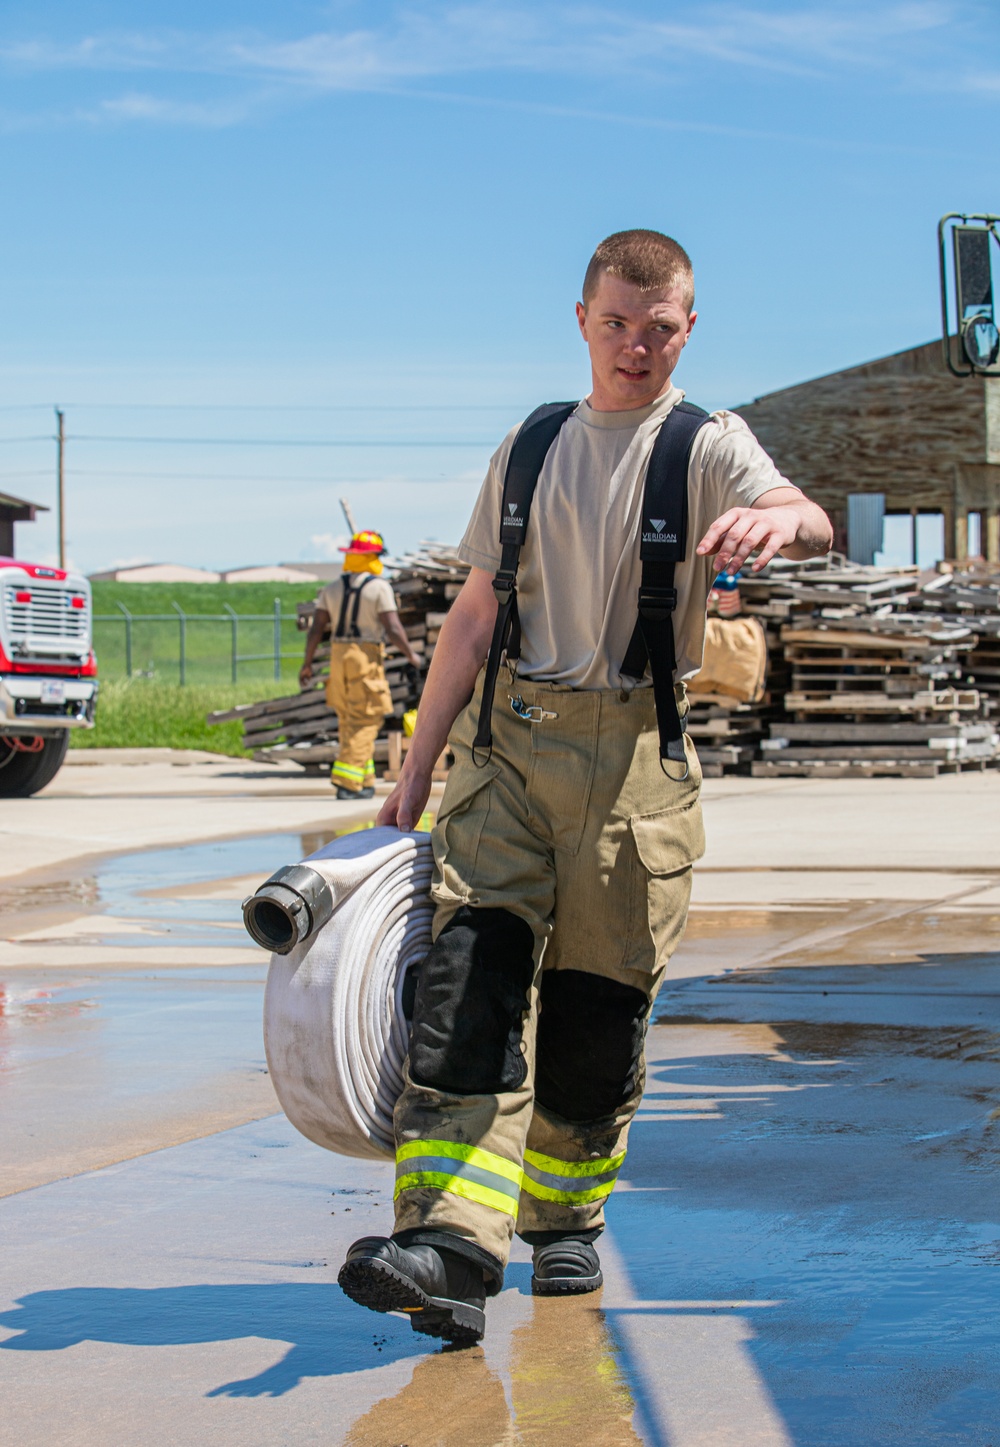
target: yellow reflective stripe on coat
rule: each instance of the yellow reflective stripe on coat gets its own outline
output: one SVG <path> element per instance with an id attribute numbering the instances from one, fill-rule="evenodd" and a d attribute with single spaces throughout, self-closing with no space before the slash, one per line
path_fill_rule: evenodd
<path id="1" fill-rule="evenodd" d="M 438 1189 L 502 1212 L 516 1218 L 522 1178 L 521 1170 L 515 1163 L 481 1148 L 457 1142 L 424 1140 L 404 1143 L 397 1151 L 397 1176 L 394 1199 L 407 1190 L 421 1188 Z"/>
<path id="2" fill-rule="evenodd" d="M 612 1191 L 625 1156 L 624 1152 L 614 1157 L 600 1158 L 582 1162 L 561 1161 L 556 1158 L 528 1150 L 525 1154 L 522 1188 L 535 1198 L 568 1205 L 584 1205 L 606 1198 Z"/>

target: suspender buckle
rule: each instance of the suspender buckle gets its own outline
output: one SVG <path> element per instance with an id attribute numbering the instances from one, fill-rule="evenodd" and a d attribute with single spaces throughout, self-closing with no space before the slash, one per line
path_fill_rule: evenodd
<path id="1" fill-rule="evenodd" d="M 492 585 L 498 604 L 503 607 L 509 604 L 515 592 L 515 573 L 499 570 L 493 580 Z"/>
<path id="2" fill-rule="evenodd" d="M 639 590 L 638 603 L 638 612 L 640 617 L 648 621 L 666 621 L 677 608 L 678 597 L 676 588 L 659 588 L 648 586 L 641 586 Z"/>

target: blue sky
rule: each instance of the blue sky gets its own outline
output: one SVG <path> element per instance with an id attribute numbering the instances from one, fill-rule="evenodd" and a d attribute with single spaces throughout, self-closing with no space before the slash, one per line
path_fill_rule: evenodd
<path id="1" fill-rule="evenodd" d="M 6 3 L 0 25 L 0 173 L 5 215 L 0 250 L 0 490 L 53 502 L 53 404 L 66 408 L 69 553 L 87 571 L 130 559 L 174 559 L 218 567 L 323 555 L 343 531 L 336 498 L 348 495 L 362 525 L 381 527 L 396 552 L 426 537 L 459 538 L 490 452 L 509 426 L 540 400 L 583 395 L 589 379 L 572 312 L 592 245 L 612 229 L 649 225 L 679 237 L 695 261 L 700 319 L 676 378 L 694 401 L 717 407 L 933 338 L 937 325 L 935 223 L 945 210 L 1000 210 L 996 133 L 1000 96 L 1000 6 L 980 0 L 807 4 L 667 4 L 359 3 L 65 3 Z M 55 531 L 50 520 L 19 529 L 20 553 L 51 557 Z"/>

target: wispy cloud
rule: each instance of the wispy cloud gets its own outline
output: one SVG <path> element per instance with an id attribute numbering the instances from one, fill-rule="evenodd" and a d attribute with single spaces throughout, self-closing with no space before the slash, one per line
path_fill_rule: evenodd
<path id="1" fill-rule="evenodd" d="M 399 9 L 381 26 L 323 31 L 291 38 L 256 33 L 118 32 L 84 37 L 68 43 L 37 39 L 0 44 L 0 67 L 23 76 L 55 71 L 223 78 L 246 93 L 235 99 L 161 97 L 149 87 L 101 99 L 85 113 L 88 120 L 212 126 L 236 125 L 276 97 L 348 91 L 380 91 L 491 74 L 534 73 L 619 81 L 635 76 L 680 84 L 690 78 L 699 60 L 734 71 L 769 72 L 818 78 L 878 68 L 923 84 L 940 65 L 940 47 L 982 10 L 980 0 L 913 0 L 898 4 L 783 5 L 722 3 L 700 6 L 693 19 L 647 19 L 599 5 L 516 5 L 474 0 L 464 4 L 433 4 Z M 970 72 L 969 89 L 992 94 L 997 83 L 987 74 Z"/>
<path id="2" fill-rule="evenodd" d="M 257 108 L 257 97 L 249 95 L 233 101 L 217 101 L 193 102 L 170 99 L 141 92 L 129 92 L 118 97 L 104 100 L 92 111 L 82 113 L 82 118 L 93 120 L 131 121 L 210 128 L 225 128 L 246 120 Z"/>

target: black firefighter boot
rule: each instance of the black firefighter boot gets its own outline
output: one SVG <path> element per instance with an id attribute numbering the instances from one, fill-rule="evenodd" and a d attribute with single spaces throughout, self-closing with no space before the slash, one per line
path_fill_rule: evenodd
<path id="1" fill-rule="evenodd" d="M 590 1240 L 578 1236 L 553 1234 L 540 1241 L 541 1232 L 533 1240 L 533 1273 L 531 1285 L 532 1293 L 538 1295 L 582 1294 L 594 1291 L 603 1285 L 603 1277 L 597 1252 Z"/>
<path id="2" fill-rule="evenodd" d="M 440 1245 L 414 1244 L 405 1247 L 392 1238 L 364 1237 L 351 1246 L 337 1280 L 341 1288 L 352 1300 L 379 1313 L 402 1311 L 408 1315 L 413 1330 L 462 1346 L 474 1345 L 484 1336 L 486 1288 L 483 1271 L 474 1263 Z"/>

